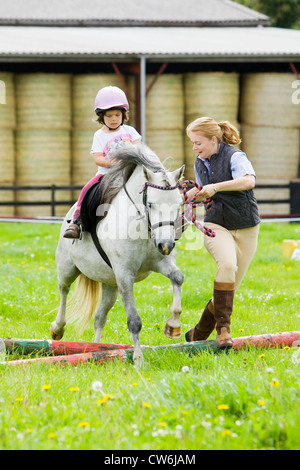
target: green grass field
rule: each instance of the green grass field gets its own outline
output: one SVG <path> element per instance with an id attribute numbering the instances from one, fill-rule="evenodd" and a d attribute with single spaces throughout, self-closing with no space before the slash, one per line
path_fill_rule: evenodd
<path id="1" fill-rule="evenodd" d="M 101 365 L 81 364 L 76 367 L 40 364 L 31 366 L 10 368 L 0 364 L 0 449 L 53 449 L 156 450 L 267 449 L 300 449 L 300 356 L 297 348 L 263 350 L 252 348 L 244 351 L 213 354 L 206 352 L 195 355 L 171 351 L 148 351 L 144 353 L 144 366 L 138 370 L 130 363 L 113 362 Z M 0 223 L 0 276 L 1 288 L 0 311 L 0 338 L 49 338 L 49 327 L 54 318 L 59 301 L 54 257 L 60 225 L 8 223 Z M 282 239 L 300 239 L 300 224 L 276 224 L 262 223 L 257 253 L 236 296 L 232 321 L 232 336 L 239 336 L 300 330 L 300 261 L 292 261 L 282 256 Z M 195 244 L 187 231 L 185 239 L 177 242 L 177 263 L 185 277 L 183 289 L 182 337 L 175 342 L 185 342 L 184 332 L 195 323 L 211 295 L 215 269 L 214 262 L 201 246 L 201 236 Z M 174 342 L 163 335 L 163 328 L 167 319 L 172 298 L 172 289 L 168 280 L 153 273 L 149 278 L 135 285 L 136 304 L 143 322 L 140 342 L 145 345 L 168 344 Z M 131 337 L 127 330 L 126 315 L 120 299 L 111 311 L 104 333 L 103 342 L 131 343 Z M 92 322 L 82 336 L 78 336 L 73 325 L 67 326 L 64 340 L 93 341 L 93 327 Z"/>

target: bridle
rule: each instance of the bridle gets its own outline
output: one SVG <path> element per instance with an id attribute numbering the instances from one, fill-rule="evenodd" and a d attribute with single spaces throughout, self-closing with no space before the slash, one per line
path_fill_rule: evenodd
<path id="1" fill-rule="evenodd" d="M 166 221 L 161 221 L 157 223 L 153 224 L 151 222 L 148 204 L 148 186 L 160 190 L 176 190 L 179 186 L 179 181 L 173 186 L 168 185 L 164 186 L 157 185 L 146 181 L 142 189 L 138 194 L 143 194 L 143 198 L 144 214 L 140 211 L 128 192 L 125 181 L 124 182 L 124 189 L 127 196 L 136 209 L 138 216 L 137 220 L 143 220 L 146 226 L 148 233 L 149 238 L 154 238 L 153 231 L 158 228 L 164 226 L 175 226 L 175 221 L 168 220 Z"/>
<path id="2" fill-rule="evenodd" d="M 173 226 L 175 225 L 175 221 L 163 221 L 153 224 L 151 222 L 148 206 L 148 198 L 147 189 L 150 187 L 161 190 L 172 190 L 177 189 L 180 185 L 179 181 L 173 186 L 168 185 L 166 186 L 160 186 L 146 181 L 143 188 L 139 194 L 143 193 L 143 202 L 145 214 L 142 214 L 138 207 L 132 199 L 127 190 L 125 180 L 124 183 L 124 189 L 127 196 L 134 206 L 138 214 L 137 220 L 142 219 L 148 230 L 149 238 L 154 238 L 153 231 L 154 230 L 159 227 L 168 225 Z M 193 224 L 206 235 L 210 237 L 215 237 L 215 232 L 211 229 L 206 227 L 198 222 L 192 211 L 193 208 L 199 205 L 207 205 L 207 209 L 210 210 L 213 200 L 210 198 L 205 201 L 196 203 L 195 201 L 197 194 L 190 200 L 188 199 L 187 192 L 188 183 L 201 191 L 202 187 L 197 183 L 191 180 L 185 180 L 181 187 L 183 191 L 184 203 L 186 207 L 185 209 L 179 217 L 185 218 L 189 222 Z"/>

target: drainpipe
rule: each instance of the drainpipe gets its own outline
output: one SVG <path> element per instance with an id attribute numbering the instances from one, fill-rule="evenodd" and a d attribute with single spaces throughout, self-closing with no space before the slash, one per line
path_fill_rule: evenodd
<path id="1" fill-rule="evenodd" d="M 147 144 L 146 143 L 146 57 L 141 55 L 140 60 L 140 116 L 141 128 L 141 132 L 143 143 Z"/>

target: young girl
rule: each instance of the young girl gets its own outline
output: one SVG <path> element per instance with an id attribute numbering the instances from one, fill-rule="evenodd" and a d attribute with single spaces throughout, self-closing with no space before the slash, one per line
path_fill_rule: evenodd
<path id="1" fill-rule="evenodd" d="M 195 341 L 207 339 L 216 326 L 217 333 L 217 345 L 219 349 L 231 348 L 233 344 L 230 334 L 230 326 L 234 295 L 240 284 L 256 251 L 260 219 L 258 213 L 257 204 L 253 191 L 255 184 L 255 172 L 245 153 L 233 147 L 241 142 L 236 128 L 227 121 L 217 122 L 208 116 L 194 120 L 187 128 L 187 133 L 197 154 L 195 165 L 196 180 L 203 187 L 198 196 L 200 200 L 213 198 L 212 207 L 206 212 L 204 220 L 205 226 L 215 231 L 216 237 L 204 237 L 204 245 L 217 264 L 218 270 L 214 281 L 213 296 L 207 304 L 197 325 L 186 333 L 186 341 Z M 187 193 L 189 197 L 193 197 L 198 190 L 194 188 Z"/>
<path id="2" fill-rule="evenodd" d="M 98 117 L 97 121 L 104 126 L 95 132 L 91 152 L 98 167 L 97 174 L 85 185 L 80 194 L 72 222 L 64 234 L 64 238 L 78 239 L 80 236 L 81 226 L 80 213 L 81 205 L 84 197 L 88 189 L 99 180 L 101 176 L 108 172 L 110 167 L 115 163 L 111 159 L 113 151 L 128 144 L 137 144 L 141 141 L 141 136 L 133 127 L 123 124 L 127 119 L 127 113 L 129 109 L 129 105 L 126 95 L 120 88 L 113 86 L 103 87 L 97 94 L 95 101 L 95 111 Z"/>

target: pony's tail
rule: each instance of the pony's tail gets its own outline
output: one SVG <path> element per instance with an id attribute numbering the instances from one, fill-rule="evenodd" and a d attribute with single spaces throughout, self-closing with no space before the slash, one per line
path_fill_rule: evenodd
<path id="1" fill-rule="evenodd" d="M 97 307 L 101 300 L 102 290 L 102 284 L 87 278 L 84 274 L 80 274 L 77 280 L 75 289 L 68 304 L 67 315 L 68 320 L 72 323 L 76 322 L 76 328 L 81 335 L 90 321 Z"/>

